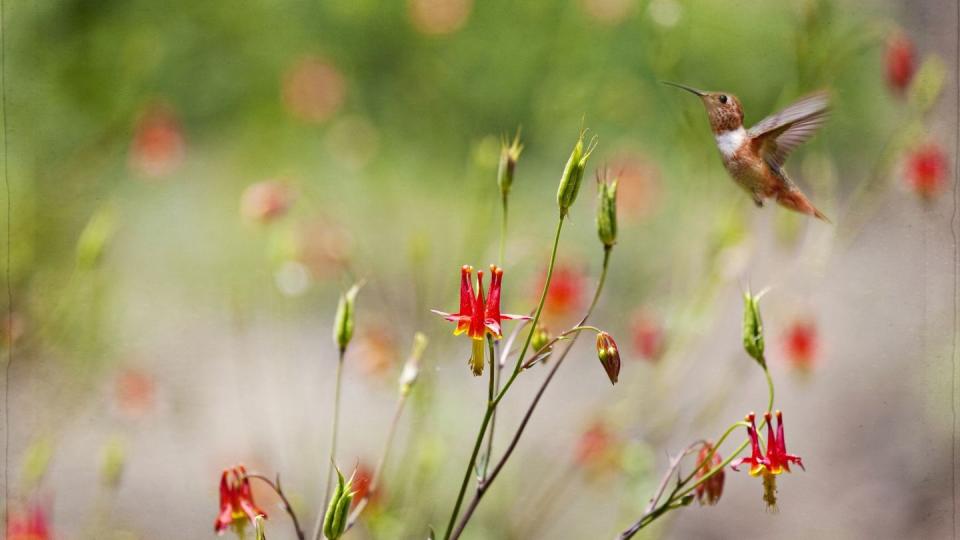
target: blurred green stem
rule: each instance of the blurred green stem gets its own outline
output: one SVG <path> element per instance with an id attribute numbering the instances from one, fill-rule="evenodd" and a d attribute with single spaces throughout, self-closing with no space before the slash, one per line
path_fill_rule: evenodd
<path id="1" fill-rule="evenodd" d="M 474 469 L 477 457 L 483 442 L 484 436 L 497 405 L 506 393 L 521 370 L 522 361 L 529 347 L 534 332 L 541 315 L 555 264 L 564 218 L 561 214 L 558 222 L 550 260 L 540 300 L 524 345 L 518 357 L 517 363 L 511 376 L 503 387 L 493 400 L 489 400 L 486 409 L 468 465 L 444 536 L 444 540 L 449 540 L 453 531 L 471 474 Z"/>
<path id="2" fill-rule="evenodd" d="M 336 372 L 333 418 L 330 453 L 326 483 L 323 500 L 323 504 L 319 510 L 313 536 L 315 540 L 321 540 L 322 536 L 322 528 L 325 510 L 327 506 L 332 484 L 333 475 L 336 459 L 336 453 L 341 395 L 342 377 L 345 349 L 340 349 L 339 354 Z"/>

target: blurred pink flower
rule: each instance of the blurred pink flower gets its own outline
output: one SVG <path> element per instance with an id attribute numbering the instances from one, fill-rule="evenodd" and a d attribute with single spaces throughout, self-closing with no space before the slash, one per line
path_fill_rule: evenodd
<path id="1" fill-rule="evenodd" d="M 299 60 L 284 76 L 282 92 L 283 102 L 288 111 L 295 117 L 306 122 L 323 123 L 339 110 L 345 100 L 346 86 L 344 78 L 338 69 L 331 63 L 321 58 L 309 56 Z"/>
<path id="2" fill-rule="evenodd" d="M 446 35 L 457 31 L 464 25 L 473 7 L 473 0 L 408 0 L 408 14 L 413 25 L 419 32 L 429 35 Z"/>
<path id="3" fill-rule="evenodd" d="M 647 310 L 641 309 L 636 312 L 632 318 L 630 326 L 635 350 L 639 353 L 639 357 L 652 362 L 658 361 L 663 352 L 664 346 L 664 331 L 659 320 Z"/>
<path id="4" fill-rule="evenodd" d="M 787 361 L 794 367 L 801 370 L 808 371 L 815 365 L 818 348 L 818 335 L 817 328 L 814 322 L 810 320 L 797 320 L 789 324 L 783 336 L 783 345 Z"/>
<path id="5" fill-rule="evenodd" d="M 580 436 L 576 444 L 574 452 L 574 463 L 579 466 L 595 472 L 608 471 L 617 467 L 620 461 L 621 441 L 605 422 L 598 419 L 587 426 Z"/>
<path id="6" fill-rule="evenodd" d="M 649 216 L 655 212 L 659 203 L 660 189 L 660 175 L 659 168 L 652 162 L 638 155 L 630 154 L 617 157 L 610 161 L 609 170 L 618 178 L 618 204 L 619 216 L 628 221 L 639 221 Z"/>
<path id="7" fill-rule="evenodd" d="M 293 203 L 295 197 L 291 189 L 283 183 L 278 181 L 269 180 L 252 184 L 245 189 L 241 197 L 241 213 L 245 219 L 261 223 L 267 223 L 275 220 L 285 215 Z"/>
<path id="8" fill-rule="evenodd" d="M 2 344 L 7 347 L 16 344 L 18 340 L 22 337 L 25 331 L 25 323 L 23 318 L 17 311 L 4 315 L 2 323 L 2 329 L 0 329 L 0 336 L 2 336 Z"/>
<path id="9" fill-rule="evenodd" d="M 906 160 L 906 179 L 909 188 L 925 199 L 931 199 L 941 193 L 947 186 L 948 163 L 946 154 L 939 145 L 931 142 L 918 147 L 908 153 Z"/>
<path id="10" fill-rule="evenodd" d="M 7 519 L 7 523 L 6 540 L 48 540 L 53 538 L 50 528 L 46 510 L 39 502 L 32 502 L 21 512 L 11 511 Z"/>
<path id="11" fill-rule="evenodd" d="M 155 403 L 155 384 L 152 375 L 143 371 L 133 368 L 125 368 L 117 377 L 115 381 L 115 392 L 117 403 L 121 412 L 132 417 L 138 417 L 150 411 Z"/>
<path id="12" fill-rule="evenodd" d="M 337 275 L 349 261 L 352 239 L 348 231 L 339 223 L 331 219 L 323 217 L 317 217 L 307 221 L 298 227 L 297 232 L 298 259 L 309 269 L 314 278 L 320 279 Z"/>
<path id="13" fill-rule="evenodd" d="M 617 24 L 625 20 L 632 10 L 635 4 L 632 0 L 581 0 L 580 3 L 582 8 L 587 15 L 599 22 L 604 24 L 613 25 Z"/>
<path id="14" fill-rule="evenodd" d="M 888 85 L 895 95 L 903 95 L 910 83 L 916 70 L 915 52 L 913 44 L 907 36 L 901 32 L 897 32 L 888 37 L 886 45 L 885 60 L 886 77 Z"/>
<path id="15" fill-rule="evenodd" d="M 185 152 L 185 142 L 179 122 L 172 108 L 165 104 L 155 104 L 148 107 L 137 120 L 128 160 L 132 169 L 151 177 L 160 177 L 170 174 L 181 165 Z"/>
<path id="16" fill-rule="evenodd" d="M 376 377 L 382 377 L 390 373 L 397 359 L 397 354 L 395 340 L 385 325 L 371 325 L 361 332 L 358 338 L 358 355 L 361 359 L 361 368 L 366 374 Z"/>

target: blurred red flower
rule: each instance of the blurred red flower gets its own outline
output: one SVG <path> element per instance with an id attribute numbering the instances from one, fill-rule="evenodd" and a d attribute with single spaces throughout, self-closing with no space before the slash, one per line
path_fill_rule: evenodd
<path id="1" fill-rule="evenodd" d="M 586 429 L 581 433 L 574 450 L 574 463 L 579 466 L 597 472 L 609 470 L 617 467 L 619 462 L 621 443 L 619 438 L 604 421 L 597 420 L 588 425 Z"/>
<path id="2" fill-rule="evenodd" d="M 371 492 L 374 470 L 365 463 L 360 462 L 357 467 L 354 473 L 352 486 L 355 493 L 352 504 L 354 508 L 363 500 L 369 496 L 368 509 L 375 507 L 377 502 L 381 499 L 382 487 L 378 485 L 375 492 Z"/>
<path id="3" fill-rule="evenodd" d="M 150 106 L 140 115 L 135 127 L 129 158 L 131 168 L 150 177 L 160 177 L 170 174 L 179 167 L 183 160 L 185 152 L 185 142 L 179 122 L 172 108 L 165 104 L 155 104 Z"/>
<path id="4" fill-rule="evenodd" d="M 927 143 L 916 148 L 909 153 L 906 160 L 906 178 L 909 188 L 925 199 L 930 199 L 941 193 L 947 186 L 948 163 L 946 154 L 939 145 L 932 143 Z"/>
<path id="5" fill-rule="evenodd" d="M 572 314 L 582 306 L 586 279 L 582 271 L 571 264 L 558 262 L 555 266 L 545 302 L 544 309 L 546 319 L 561 318 Z M 546 280 L 546 269 L 544 269 L 538 278 L 537 284 L 532 290 L 536 297 L 533 301 L 538 302 Z"/>
<path id="6" fill-rule="evenodd" d="M 473 7 L 473 0 L 408 0 L 408 13 L 413 26 L 421 33 L 429 35 L 443 35 L 452 33 L 460 29 L 466 21 Z"/>
<path id="7" fill-rule="evenodd" d="M 271 180 L 253 183 L 245 189 L 241 197 L 241 213 L 245 219 L 261 223 L 267 223 L 275 220 L 285 215 L 293 203 L 295 197 L 291 189 L 282 182 Z"/>
<path id="8" fill-rule="evenodd" d="M 310 271 L 313 277 L 319 280 L 325 277 L 332 277 L 339 273 L 349 261 L 352 242 L 352 238 L 348 231 L 339 223 L 329 218 L 317 217 L 304 222 L 296 231 L 297 257 Z"/>
<path id="9" fill-rule="evenodd" d="M 306 122 L 323 123 L 339 110 L 345 100 L 346 86 L 344 78 L 338 69 L 331 63 L 321 58 L 309 56 L 299 60 L 284 76 L 282 92 L 283 104 L 294 117 Z"/>
<path id="10" fill-rule="evenodd" d="M 895 95 L 903 95 L 910 83 L 916 70 L 915 52 L 913 44 L 905 34 L 898 32 L 888 37 L 886 45 L 885 60 L 886 77 L 888 85 Z"/>
<path id="11" fill-rule="evenodd" d="M 7 519 L 6 540 L 49 540 L 52 536 L 46 510 L 40 503 L 32 502 L 22 511 L 11 511 Z"/>
<path id="12" fill-rule="evenodd" d="M 638 353 L 640 358 L 650 361 L 658 361 L 662 354 L 664 349 L 664 331 L 659 320 L 647 310 L 639 310 L 633 317 L 631 323 L 631 331 L 634 347 Z"/>
<path id="13" fill-rule="evenodd" d="M 786 359 L 793 367 L 803 370 L 810 370 L 815 362 L 818 349 L 818 334 L 816 324 L 810 320 L 797 320 L 789 324 L 783 336 L 783 345 Z"/>
<path id="14" fill-rule="evenodd" d="M 243 465 L 238 465 L 232 468 L 225 469 L 222 473 L 220 484 L 220 512 L 215 522 L 214 532 L 221 535 L 228 527 L 233 526 L 238 532 L 242 532 L 248 521 L 252 524 L 256 516 L 261 515 L 267 517 L 265 512 L 255 505 L 249 479 L 246 475 L 246 471 Z"/>

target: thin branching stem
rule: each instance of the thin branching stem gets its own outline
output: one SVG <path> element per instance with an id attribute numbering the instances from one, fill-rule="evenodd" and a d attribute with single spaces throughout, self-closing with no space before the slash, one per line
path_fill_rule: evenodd
<path id="1" fill-rule="evenodd" d="M 246 478 L 257 479 L 265 483 L 277 494 L 284 506 L 285 510 L 292 520 L 298 540 L 305 540 L 305 534 L 301 527 L 299 520 L 292 506 L 286 496 L 281 487 L 279 474 L 275 482 L 263 475 L 259 474 L 245 474 Z"/>
<path id="2" fill-rule="evenodd" d="M 457 526 L 456 530 L 451 538 L 453 540 L 459 538 L 482 498 L 498 475 L 516 448 L 522 435 L 546 389 L 571 349 L 574 345 L 580 332 L 578 330 L 568 345 L 555 361 L 549 373 L 542 383 L 503 455 L 499 460 L 486 479 L 478 485 L 475 493 Z M 606 280 L 611 250 L 610 248 L 605 248 L 602 272 L 591 303 L 583 318 L 575 328 L 580 330 L 594 328 L 584 326 L 595 308 Z"/>
<path id="3" fill-rule="evenodd" d="M 473 450 L 465 472 L 463 480 L 444 536 L 444 540 L 449 540 L 458 516 L 470 478 L 476 463 L 476 459 L 482 445 L 485 433 L 497 405 L 509 389 L 521 370 L 523 359 L 529 347 L 533 333 L 540 318 L 549 288 L 556 260 L 561 232 L 564 221 L 563 214 L 558 220 L 556 232 L 547 273 L 540 300 L 524 345 L 520 353 L 515 367 L 510 377 L 493 400 L 488 402 Z"/>

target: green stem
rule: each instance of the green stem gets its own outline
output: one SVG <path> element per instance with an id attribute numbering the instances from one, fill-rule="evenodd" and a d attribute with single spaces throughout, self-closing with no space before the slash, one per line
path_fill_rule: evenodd
<path id="1" fill-rule="evenodd" d="M 318 514 L 318 518 L 315 525 L 313 537 L 317 540 L 320 540 L 322 536 L 322 527 L 325 510 L 327 506 L 331 488 L 336 458 L 337 439 L 339 423 L 342 380 L 342 372 L 344 360 L 345 349 L 340 349 L 335 378 L 335 391 L 333 417 L 333 422 L 329 460 L 323 504 Z"/>
<path id="2" fill-rule="evenodd" d="M 499 252 L 498 264 L 502 267 L 505 259 L 505 248 L 508 225 L 508 199 L 506 193 L 502 197 L 502 215 L 500 231 Z"/>
<path id="3" fill-rule="evenodd" d="M 621 535 L 622 539 L 630 538 L 637 532 L 651 523 L 662 515 L 673 509 L 684 506 L 677 503 L 692 492 L 700 485 L 708 480 L 713 476 L 726 468 L 750 443 L 750 439 L 746 439 L 740 446 L 718 465 L 710 470 L 691 485 L 683 489 L 680 489 L 690 482 L 696 474 L 698 467 L 680 482 L 676 486 L 664 503 L 639 521 L 636 527 L 628 534 Z M 764 373 L 768 388 L 768 403 L 766 411 L 772 413 L 775 394 L 773 381 L 764 358 L 763 367 Z M 712 450 L 703 461 L 708 462 L 725 440 L 737 427 L 746 426 L 746 422 L 740 421 L 729 426 Z M 758 434 L 765 427 L 767 422 L 765 417 L 758 427 Z"/>
<path id="4" fill-rule="evenodd" d="M 463 501 L 466 489 L 472 472 L 475 466 L 477 456 L 482 445 L 485 432 L 498 403 L 503 397 L 521 371 L 522 361 L 528 349 L 542 312 L 554 269 L 562 227 L 565 217 L 561 214 L 558 222 L 545 282 L 539 303 L 532 322 L 531 327 L 519 356 L 515 367 L 509 379 L 493 400 L 489 402 L 467 467 L 460 488 L 443 540 L 449 540 Z"/>
<path id="5" fill-rule="evenodd" d="M 492 336 L 488 336 L 488 340 L 490 360 L 490 378 L 488 392 L 488 403 L 492 402 L 499 389 L 499 378 L 500 373 L 498 357 L 496 353 L 495 343 Z M 480 477 L 485 480 L 490 460 L 492 456 L 492 448 L 496 423 L 496 410 L 495 408 L 491 418 L 489 430 L 487 436 L 487 441 L 485 458 Z"/>
<path id="6" fill-rule="evenodd" d="M 545 281 L 540 300 L 523 347 L 521 350 L 513 371 L 494 401 L 494 406 L 496 406 L 506 393 L 517 377 L 521 370 L 522 364 L 541 316 L 551 281 L 557 255 L 561 231 L 564 220 L 562 213 L 558 222 L 550 260 Z M 595 295 L 594 302 L 597 300 Z"/>

